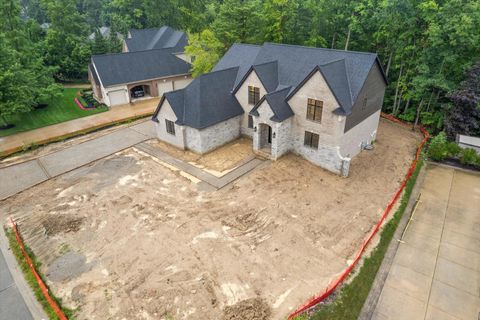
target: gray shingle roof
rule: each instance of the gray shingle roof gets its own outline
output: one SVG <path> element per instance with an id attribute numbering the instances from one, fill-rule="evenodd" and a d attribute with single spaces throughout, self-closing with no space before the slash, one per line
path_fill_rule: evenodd
<path id="1" fill-rule="evenodd" d="M 183 31 L 175 30 L 168 26 L 163 26 L 159 28 L 143 29 L 133 29 L 129 30 L 131 38 L 124 39 L 130 52 L 157 49 L 172 48 L 176 52 L 183 52 L 185 47 L 188 43 L 187 35 Z"/>
<path id="2" fill-rule="evenodd" d="M 274 115 L 269 119 L 276 122 L 281 122 L 289 118 L 294 115 L 294 114 L 286 100 L 286 96 L 287 97 L 291 87 L 287 87 L 282 89 L 272 92 L 266 94 L 256 105 L 250 112 L 250 114 L 258 116 L 258 109 L 262 103 L 266 100 L 272 111 Z"/>
<path id="3" fill-rule="evenodd" d="M 239 71 L 235 80 L 234 87 L 236 87 L 243 77 L 250 69 L 253 64 L 254 66 L 254 61 L 259 52 L 262 47 L 261 46 L 244 44 L 239 44 L 235 43 L 231 47 L 220 60 L 211 71 L 217 71 L 226 69 L 234 67 L 239 67 Z"/>
<path id="4" fill-rule="evenodd" d="M 161 49 L 157 50 L 153 50 L 102 55 L 96 55 L 92 56 L 92 62 L 95 66 L 98 72 L 99 77 L 105 87 L 114 85 L 134 82 L 170 76 L 186 74 L 190 72 L 190 64 L 172 54 L 172 49 Z"/>
<path id="5" fill-rule="evenodd" d="M 184 89 L 165 94 L 179 120 L 178 124 L 185 125 L 195 128 L 204 128 L 244 113 L 234 95 L 235 92 L 251 70 L 255 70 L 265 88 L 267 93 L 250 113 L 257 114 L 257 110 L 260 104 L 266 99 L 274 114 L 270 120 L 280 122 L 294 115 L 288 103 L 288 99 L 317 71 L 321 72 L 340 105 L 338 113 L 346 115 L 351 113 L 352 107 L 373 65 L 378 59 L 376 54 L 288 45 L 266 43 L 262 46 L 234 44 L 216 65 L 211 73 L 205 74 L 196 79 Z M 161 106 L 160 102 L 157 112 Z"/>
<path id="6" fill-rule="evenodd" d="M 239 72 L 234 90 L 238 88 L 253 65 L 255 70 L 259 70 L 258 75 L 268 92 L 291 86 L 290 96 L 302 85 L 304 80 L 316 69 L 320 69 L 325 76 L 328 83 L 338 100 L 344 114 L 349 114 L 354 103 L 365 81 L 372 66 L 377 59 L 377 55 L 373 53 L 337 50 L 281 44 L 266 43 L 260 47 L 256 46 L 236 45 L 232 46 L 225 56 L 214 69 L 219 71 L 225 66 L 231 67 L 236 65 L 240 67 Z M 272 73 L 277 71 L 277 80 L 272 80 Z M 274 70 L 274 63 L 278 65 Z M 275 83 L 279 84 L 272 89 Z"/>
<path id="7" fill-rule="evenodd" d="M 183 89 L 165 93 L 165 98 L 171 106 L 177 118 L 177 124 L 187 126 L 198 129 L 202 129 L 245 113 L 235 97 L 231 93 L 239 68 L 235 67 L 202 75 L 193 80 L 187 87 Z M 152 119 L 155 120 L 163 101 L 161 101 Z"/>

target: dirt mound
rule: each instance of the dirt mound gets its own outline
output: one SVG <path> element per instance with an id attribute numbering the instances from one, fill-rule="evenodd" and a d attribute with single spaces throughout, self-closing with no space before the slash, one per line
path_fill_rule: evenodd
<path id="1" fill-rule="evenodd" d="M 42 222 L 42 224 L 45 229 L 45 231 L 48 236 L 52 236 L 61 233 L 75 232 L 79 231 L 84 219 L 83 217 L 74 216 L 68 215 L 48 215 Z"/>
<path id="2" fill-rule="evenodd" d="M 253 298 L 241 301 L 234 305 L 225 307 L 223 315 L 221 320 L 267 320 L 271 318 L 271 310 L 269 306 L 265 300 L 260 298 Z"/>

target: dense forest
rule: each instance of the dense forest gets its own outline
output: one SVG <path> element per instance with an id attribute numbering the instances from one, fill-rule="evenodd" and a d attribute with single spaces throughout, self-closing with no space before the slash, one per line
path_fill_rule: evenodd
<path id="1" fill-rule="evenodd" d="M 196 57 L 193 69 L 195 75 L 207 72 L 234 42 L 259 44 L 267 41 L 338 49 L 377 52 L 390 82 L 385 97 L 384 110 L 412 122 L 421 122 L 433 131 L 443 130 L 444 124 L 451 131 L 465 131 L 463 119 L 467 118 L 469 134 L 480 135 L 479 118 L 479 88 L 468 84 L 472 74 L 478 74 L 480 54 L 480 0 L 368 0 L 346 1 L 312 0 L 52 0 L 2 0 L 0 10 L 2 18 L 0 36 L 0 126 L 2 115 L 23 111 L 55 94 L 58 89 L 55 82 L 85 78 L 87 65 L 91 55 L 119 51 L 122 45 L 116 34 L 125 35 L 129 28 L 146 28 L 167 25 L 190 32 L 190 44 L 186 50 Z M 111 30 L 109 37 L 99 36 L 98 27 L 109 26 Z M 469 107 L 464 107 L 465 102 L 461 95 L 469 91 Z M 93 40 L 88 37 L 94 32 L 96 36 Z"/>

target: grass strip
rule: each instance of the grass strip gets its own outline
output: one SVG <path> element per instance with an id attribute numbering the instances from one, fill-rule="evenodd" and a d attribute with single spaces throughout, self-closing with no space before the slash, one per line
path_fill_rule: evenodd
<path id="1" fill-rule="evenodd" d="M 49 319 L 56 320 L 58 318 L 43 294 L 26 260 L 16 239 L 14 231 L 10 228 L 4 228 L 6 236 L 7 236 L 11 250 L 17 261 L 24 275 L 24 277 L 31 288 L 37 300 L 43 308 Z M 36 258 L 32 250 L 24 243 L 24 247 L 32 262 L 37 272 L 44 282 L 45 283 L 45 278 L 40 272 L 41 263 Z M 62 307 L 60 299 L 54 296 L 54 295 L 50 289 L 48 289 L 51 297 L 60 307 L 68 319 L 74 319 L 75 310 Z"/>
<path id="2" fill-rule="evenodd" d="M 424 163 L 424 156 L 422 152 L 419 157 L 416 168 L 411 177 L 406 184 L 399 206 L 392 218 L 384 226 L 381 232 L 379 244 L 373 250 L 370 256 L 365 258 L 364 262 L 359 271 L 350 283 L 343 285 L 332 303 L 324 305 L 320 305 L 318 309 L 311 314 L 304 314 L 296 317 L 295 320 L 327 320 L 349 320 L 353 320 L 357 319 L 366 300 L 389 245 L 394 235 L 396 229 L 403 215 L 408 203 L 418 175 Z"/>
<path id="3" fill-rule="evenodd" d="M 20 113 L 9 116 L 6 117 L 7 122 L 16 126 L 9 129 L 0 130 L 0 137 L 12 135 L 21 132 L 29 131 L 35 129 L 55 124 L 104 112 L 109 110 L 106 106 L 102 105 L 96 108 L 85 110 L 80 109 L 76 104 L 74 100 L 75 97 L 79 97 L 78 92 L 81 90 L 78 88 L 64 88 L 62 94 L 49 103 L 48 107 L 41 109 L 35 109 L 25 113 Z"/>

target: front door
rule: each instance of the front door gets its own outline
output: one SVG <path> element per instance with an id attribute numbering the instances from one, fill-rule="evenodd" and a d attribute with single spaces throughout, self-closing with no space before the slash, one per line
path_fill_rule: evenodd
<path id="1" fill-rule="evenodd" d="M 269 125 L 268 127 L 268 143 L 271 144 L 272 142 L 272 129 Z"/>

